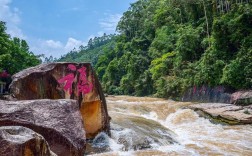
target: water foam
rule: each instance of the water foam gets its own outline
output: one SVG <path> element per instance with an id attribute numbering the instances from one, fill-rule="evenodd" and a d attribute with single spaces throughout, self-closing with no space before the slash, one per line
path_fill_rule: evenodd
<path id="1" fill-rule="evenodd" d="M 119 100 L 113 101 L 115 100 L 107 100 L 108 103 L 113 104 L 118 104 L 133 105 L 148 104 L 165 104 L 169 102 L 167 101 L 133 101 Z"/>
<path id="2" fill-rule="evenodd" d="M 252 125 L 242 125 L 232 126 L 216 124 L 211 123 L 209 120 L 199 116 L 197 113 L 192 110 L 188 109 L 179 109 L 175 112 L 167 115 L 167 117 L 163 120 L 159 119 L 157 112 L 153 111 L 142 114 L 135 114 L 136 112 L 132 110 L 128 110 L 126 106 L 122 111 L 129 116 L 140 116 L 145 118 L 151 120 L 158 122 L 165 127 L 173 131 L 176 135 L 173 136 L 178 143 L 178 144 L 165 145 L 161 145 L 154 142 L 151 143 L 152 150 L 157 150 L 168 154 L 185 155 L 228 155 L 226 156 L 235 155 L 252 155 Z M 120 131 L 112 131 L 112 139 L 114 144 L 110 144 L 115 147 L 112 151 L 116 151 L 117 155 L 138 155 L 132 150 L 126 152 L 122 150 L 122 144 L 118 144 L 118 138 L 123 135 L 127 137 L 131 136 L 134 132 L 130 129 L 123 129 Z M 158 103 L 154 101 L 132 101 L 118 100 L 116 101 L 109 101 L 109 103 L 116 104 L 132 105 L 133 104 L 146 104 L 150 105 Z M 161 104 L 165 103 L 170 104 L 166 101 L 160 101 Z M 153 131 L 158 131 L 158 129 L 153 128 Z M 159 136 L 164 136 L 161 132 Z M 118 114 L 123 113 L 121 112 L 117 112 Z"/>
<path id="3" fill-rule="evenodd" d="M 189 155 L 206 155 L 210 154 L 233 155 L 240 155 L 241 151 L 238 149 L 248 149 L 245 154 L 246 155 L 247 153 L 252 154 L 252 139 L 247 139 L 252 137 L 252 126 L 250 125 L 244 126 L 240 125 L 234 126 L 226 126 L 219 124 L 212 124 L 209 120 L 199 116 L 197 113 L 190 109 L 179 109 L 174 113 L 169 114 L 165 120 L 159 120 L 156 112 L 150 112 L 149 114 L 141 115 L 141 116 L 158 122 L 171 130 L 176 134 L 175 139 L 180 143 L 166 146 L 155 146 L 155 148 L 163 152 L 168 152 L 168 153 L 173 151 L 177 153 Z M 246 134 L 250 136 L 245 137 Z M 203 150 L 209 150 L 206 152 Z"/>

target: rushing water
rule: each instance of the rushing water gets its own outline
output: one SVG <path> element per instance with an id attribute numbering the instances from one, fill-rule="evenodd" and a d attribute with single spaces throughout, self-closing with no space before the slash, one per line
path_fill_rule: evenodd
<path id="1" fill-rule="evenodd" d="M 231 126 L 211 123 L 208 119 L 201 117 L 191 109 L 185 109 L 185 106 L 192 104 L 190 103 L 176 102 L 169 100 L 154 98 L 145 98 L 122 96 L 117 96 L 115 97 L 108 97 L 107 100 L 109 113 L 112 118 L 111 125 L 111 138 L 102 133 L 98 135 L 90 147 L 98 149 L 96 152 L 104 152 L 96 155 L 108 156 L 119 155 L 125 156 L 130 155 L 142 156 L 161 155 L 165 156 L 168 155 L 194 155 L 203 155 L 248 156 L 252 156 L 252 125 L 241 125 Z"/>

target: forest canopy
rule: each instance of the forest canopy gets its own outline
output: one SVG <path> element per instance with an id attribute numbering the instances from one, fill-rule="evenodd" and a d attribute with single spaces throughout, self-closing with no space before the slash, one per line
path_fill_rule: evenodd
<path id="1" fill-rule="evenodd" d="M 99 46 L 92 49 L 98 48 L 102 52 L 97 55 L 89 55 L 93 61 L 96 70 L 106 92 L 110 94 L 124 94 L 141 96 L 154 94 L 160 97 L 179 97 L 188 87 L 205 85 L 212 86 L 222 85 L 237 89 L 247 89 L 252 87 L 252 9 L 251 2 L 239 0 L 181 0 L 139 0 L 133 4 L 123 15 L 117 26 L 117 30 L 120 34 L 114 37 L 106 43 L 106 46 Z"/>
<path id="2" fill-rule="evenodd" d="M 39 64 L 41 61 L 38 56 L 35 56 L 29 49 L 29 47 L 26 41 L 22 39 L 17 38 L 17 37 L 12 38 L 6 33 L 6 29 L 5 22 L 1 21 L 0 22 L 0 72 L 4 69 L 8 71 L 11 75 L 29 67 L 31 67 Z"/>
<path id="3" fill-rule="evenodd" d="M 236 89 L 252 89 L 252 6 L 251 1 L 247 0 L 138 0 L 123 14 L 117 26 L 117 30 L 118 34 L 105 34 L 99 37 L 91 38 L 86 46 L 80 46 L 78 50 L 74 49 L 67 54 L 58 59 L 51 57 L 45 58 L 45 62 L 61 61 L 68 62 L 91 62 L 96 71 L 105 91 L 110 94 L 123 94 L 140 96 L 151 95 L 155 95 L 159 97 L 174 98 L 181 96 L 187 89 L 193 86 L 200 86 L 204 85 L 213 86 L 221 85 Z M 26 41 L 15 37 L 11 38 L 6 32 L 6 27 L 4 22 L 0 20 L 0 70 L 6 69 L 12 74 L 24 69 L 42 63 L 38 56 L 34 55 L 30 50 Z"/>

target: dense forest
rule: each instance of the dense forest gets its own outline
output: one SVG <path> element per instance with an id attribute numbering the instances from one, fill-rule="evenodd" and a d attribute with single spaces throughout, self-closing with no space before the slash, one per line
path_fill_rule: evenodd
<path id="1" fill-rule="evenodd" d="M 35 56 L 29 49 L 29 47 L 26 41 L 18 38 L 17 37 L 11 38 L 6 32 L 6 27 L 4 22 L 0 20 L 0 72 L 4 69 L 8 71 L 11 75 L 26 68 L 37 65 L 41 63 L 40 56 Z"/>
<path id="2" fill-rule="evenodd" d="M 109 51 L 114 49 L 113 48 L 115 44 L 115 34 L 106 35 L 104 32 L 103 36 L 99 37 L 90 38 L 88 42 L 87 46 L 80 46 L 78 50 L 74 49 L 65 55 L 61 56 L 61 58 L 54 60 L 56 59 L 51 56 L 49 58 L 45 58 L 45 62 L 55 62 L 53 61 L 62 62 L 78 62 L 76 63 L 83 62 L 89 62 L 93 64 L 91 65 L 95 65 L 97 63 L 99 56 L 103 55 L 105 51 Z"/>
<path id="3" fill-rule="evenodd" d="M 118 34 L 104 35 L 100 37 L 91 38 L 86 46 L 81 46 L 78 50 L 74 49 L 72 51 L 58 59 L 54 59 L 53 57 L 45 58 L 45 62 L 61 61 L 70 62 L 91 62 L 95 68 L 96 71 L 105 91 L 110 94 L 123 94 L 140 96 L 151 95 L 155 95 L 159 97 L 174 98 L 178 97 L 190 87 L 203 85 L 214 86 L 220 85 L 230 87 L 234 89 L 250 89 L 252 85 L 252 6 L 251 1 L 247 0 L 138 0 L 123 14 L 117 26 L 117 30 Z M 6 33 L 6 27 L 4 22 L 0 22 L 0 70 L 7 69 L 12 74 L 31 66 L 41 63 L 39 56 L 36 56 L 30 51 L 27 42 L 16 37 L 12 38 Z"/>
<path id="4" fill-rule="evenodd" d="M 103 85 L 105 92 L 112 94 L 122 94 L 142 96 L 149 95 L 155 95 L 159 97 L 179 97 L 188 87 L 205 85 L 212 86 L 222 85 L 237 89 L 247 89 L 252 87 L 252 6 L 250 1 L 246 0 L 143 0 L 139 0 L 132 4 L 128 10 L 123 15 L 117 26 L 118 35 L 102 46 L 97 46 L 93 47 L 94 55 L 84 53 L 91 48 L 87 49 L 78 53 L 74 51 L 68 54 L 66 58 L 73 58 L 66 61 L 82 61 L 81 56 L 85 57 L 89 56 Z"/>

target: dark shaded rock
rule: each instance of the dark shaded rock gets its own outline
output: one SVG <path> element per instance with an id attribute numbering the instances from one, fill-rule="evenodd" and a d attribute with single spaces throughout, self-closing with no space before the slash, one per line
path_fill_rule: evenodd
<path id="1" fill-rule="evenodd" d="M 3 126 L 5 127 L 0 127 L 0 155 L 3 156 L 55 156 L 55 154 L 51 152 L 48 145 L 43 136 L 27 128 L 19 126 Z"/>
<path id="2" fill-rule="evenodd" d="M 182 101 L 187 102 L 211 102 L 226 103 L 230 103 L 231 95 L 231 94 L 233 91 L 233 90 L 227 87 L 222 86 L 210 87 L 206 85 L 202 85 L 204 86 L 195 86 L 191 88 L 190 88 L 184 93 L 182 97 Z"/>
<path id="3" fill-rule="evenodd" d="M 110 146 L 109 136 L 106 133 L 102 132 L 98 134 L 94 139 L 90 140 L 87 141 L 86 149 L 85 154 L 88 155 L 94 154 L 107 152 L 111 151 Z"/>
<path id="4" fill-rule="evenodd" d="M 0 100 L 14 101 L 15 101 L 17 100 L 8 94 L 4 95 L 0 95 Z"/>
<path id="5" fill-rule="evenodd" d="M 73 99 L 77 100 L 81 112 L 85 127 L 87 138 L 94 138 L 99 132 L 103 131 L 109 134 L 109 119 L 105 97 L 104 97 L 101 86 L 96 75 L 91 67 L 90 63 L 53 63 L 49 64 L 42 64 L 38 66 L 26 69 L 12 76 L 13 80 L 10 87 L 11 96 L 19 100 L 44 99 Z"/>
<path id="6" fill-rule="evenodd" d="M 102 148 L 107 147 L 109 147 L 109 136 L 108 136 L 104 133 L 103 132 L 99 133 L 93 140 L 92 145 L 94 147 Z"/>
<path id="7" fill-rule="evenodd" d="M 251 124 L 252 122 L 252 111 L 251 107 L 247 106 L 248 107 L 237 106 L 232 104 L 218 103 L 204 103 L 202 104 L 196 104 L 188 106 L 190 108 L 197 111 L 199 110 L 207 114 L 216 119 L 218 119 L 223 122 L 225 122 L 229 124 Z"/>
<path id="8" fill-rule="evenodd" d="M 85 134 L 81 117 L 78 106 L 75 100 L 61 99 L 63 100 L 52 100 L 45 99 L 41 100 L 37 100 L 15 101 L 4 101 L 0 100 L 0 126 L 13 126 L 11 125 L 19 126 L 23 126 L 31 129 L 36 132 L 40 134 L 45 138 L 53 152 L 60 156 L 80 156 L 84 154 L 85 148 Z"/>
<path id="9" fill-rule="evenodd" d="M 252 90 L 247 90 L 249 91 L 240 91 L 236 92 L 231 95 L 231 103 L 238 105 L 242 105 L 244 106 L 252 104 Z"/>

